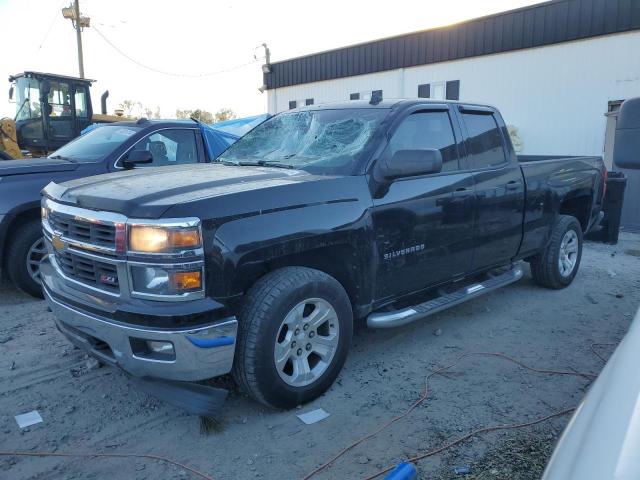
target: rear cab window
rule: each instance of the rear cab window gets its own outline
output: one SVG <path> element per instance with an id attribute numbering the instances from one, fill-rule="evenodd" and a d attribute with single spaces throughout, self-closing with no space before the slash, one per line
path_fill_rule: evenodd
<path id="1" fill-rule="evenodd" d="M 462 111 L 461 116 L 467 132 L 467 138 L 465 142 L 467 153 L 467 168 L 472 169 L 482 169 L 500 166 L 506 163 L 505 147 L 503 138 L 499 127 L 494 116 L 491 112 L 472 112 Z"/>

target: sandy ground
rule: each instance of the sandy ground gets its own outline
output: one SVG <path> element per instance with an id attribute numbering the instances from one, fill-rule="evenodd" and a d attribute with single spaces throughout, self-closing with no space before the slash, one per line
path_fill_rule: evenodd
<path id="1" fill-rule="evenodd" d="M 112 368 L 87 369 L 85 354 L 71 347 L 55 328 L 43 301 L 36 301 L 4 285 L 0 290 L 0 451 L 39 451 L 89 453 L 133 453 L 166 456 L 210 474 L 215 480 L 242 478 L 288 479 L 301 478 L 349 444 L 405 410 L 423 392 L 425 374 L 467 352 L 503 352 L 534 366 L 598 372 L 603 364 L 590 350 L 591 343 L 619 343 L 640 303 L 640 236 L 622 233 L 619 245 L 586 244 L 581 271 L 572 286 L 559 292 L 536 288 L 528 274 L 518 283 L 415 324 L 394 330 L 372 331 L 358 327 L 349 359 L 340 377 L 327 394 L 297 411 L 270 411 L 234 391 L 221 414 L 221 430 L 205 436 L 199 433 L 199 420 L 136 390 L 126 376 Z M 411 455 L 437 447 L 450 440 L 480 426 L 528 421 L 578 404 L 588 386 L 588 379 L 531 374 L 498 359 L 476 358 L 464 360 L 444 376 L 434 377 L 433 392 L 426 402 L 402 420 L 349 452 L 315 479 L 362 478 Z M 474 478 L 537 478 L 556 438 L 569 418 L 564 417 L 524 430 L 486 434 L 419 463 L 421 478 L 458 478 L 449 469 L 457 465 L 470 465 Z M 146 459 L 0 457 L 0 479 L 73 479 L 112 478 L 145 479 L 198 478 L 177 467 Z M 332 416 L 311 426 L 302 424 L 295 414 L 322 407 Z M 20 431 L 13 416 L 36 409 L 45 421 Z M 599 351 L 608 357 L 612 347 L 601 347 Z"/>

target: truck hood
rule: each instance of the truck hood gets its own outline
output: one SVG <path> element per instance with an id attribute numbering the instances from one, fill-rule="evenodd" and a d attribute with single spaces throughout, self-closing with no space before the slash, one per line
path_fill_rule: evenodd
<path id="1" fill-rule="evenodd" d="M 150 218 L 192 216 L 207 218 L 241 214 L 257 210 L 273 208 L 287 208 L 295 197 L 297 204 L 318 201 L 316 197 L 305 200 L 305 186 L 310 182 L 320 182 L 339 177 L 316 176 L 303 171 L 269 167 L 233 166 L 218 164 L 198 164 L 151 168 L 144 168 L 78 179 L 59 185 L 52 183 L 45 188 L 45 194 L 58 201 L 90 209 L 117 212 L 133 218 Z M 268 199 L 258 193 L 277 190 L 277 194 L 267 195 Z M 323 188 L 322 201 L 329 201 L 327 189 Z M 285 194 L 283 188 L 289 190 Z"/>
<path id="2" fill-rule="evenodd" d="M 39 158 L 33 159 L 23 159 L 4 161 L 0 161 L 0 177 L 3 176 L 24 174 L 45 173 L 76 170 L 79 164 L 68 161 L 59 159 Z"/>

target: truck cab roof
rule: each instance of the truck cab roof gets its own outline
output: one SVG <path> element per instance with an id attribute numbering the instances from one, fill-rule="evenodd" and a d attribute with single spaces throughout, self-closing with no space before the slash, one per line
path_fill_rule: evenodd
<path id="1" fill-rule="evenodd" d="M 488 108 L 497 111 L 497 109 L 491 105 L 485 103 L 469 102 L 462 102 L 455 100 L 444 100 L 424 98 L 397 98 L 393 99 L 384 99 L 378 102 L 373 103 L 369 100 L 352 100 L 326 103 L 322 104 L 301 106 L 281 113 L 300 111 L 329 110 L 346 109 L 385 109 L 404 110 L 412 107 L 416 105 L 432 104 L 436 104 L 440 105 L 445 104 L 464 105 Z"/>

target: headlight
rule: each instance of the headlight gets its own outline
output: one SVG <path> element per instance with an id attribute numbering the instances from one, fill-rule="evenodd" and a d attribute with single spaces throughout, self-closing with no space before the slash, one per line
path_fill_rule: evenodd
<path id="1" fill-rule="evenodd" d="M 199 227 L 190 227 L 184 228 L 147 225 L 132 225 L 129 229 L 129 249 L 134 252 L 153 253 L 161 253 L 170 252 L 181 249 L 189 249 L 201 247 L 202 243 Z"/>
<path id="2" fill-rule="evenodd" d="M 138 293 L 160 295 L 173 295 L 202 290 L 202 269 L 198 268 L 190 270 L 175 270 L 167 267 L 143 266 L 131 266 L 131 275 L 133 286 L 133 290 Z"/>

